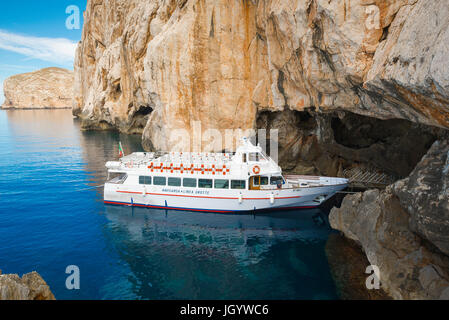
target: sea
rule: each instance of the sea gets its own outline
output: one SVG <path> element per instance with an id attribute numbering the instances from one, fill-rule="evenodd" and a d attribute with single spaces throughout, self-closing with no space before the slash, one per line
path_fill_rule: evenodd
<path id="1" fill-rule="evenodd" d="M 23 274 L 36 271 L 46 280 L 57 300 L 125 300 L 268 299 L 306 300 L 339 299 L 325 252 L 326 241 L 333 232 L 328 222 L 326 209 L 303 210 L 246 215 L 184 212 L 113 206 L 103 204 L 103 185 L 107 179 L 106 162 L 118 159 L 120 141 L 126 154 L 142 150 L 140 136 L 122 134 L 112 131 L 82 131 L 78 120 L 73 117 L 70 110 L 2 110 L 0 114 L 0 269 L 3 274 Z"/>

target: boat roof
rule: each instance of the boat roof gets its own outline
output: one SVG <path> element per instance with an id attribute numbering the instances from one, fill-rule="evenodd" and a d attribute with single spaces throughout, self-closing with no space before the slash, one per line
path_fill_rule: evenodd
<path id="1" fill-rule="evenodd" d="M 211 175 L 221 174 L 247 178 L 250 175 L 255 175 L 254 167 L 259 167 L 259 174 L 263 175 L 265 174 L 278 175 L 282 174 L 282 170 L 270 157 L 265 154 L 260 146 L 254 146 L 248 139 L 243 138 L 240 145 L 237 149 L 236 153 L 219 153 L 197 152 L 138 152 L 122 157 L 120 161 L 108 162 L 106 165 L 111 172 L 127 172 L 135 170 L 145 170 L 149 169 L 151 173 L 173 173 Z M 258 161 L 252 161 L 249 157 L 245 163 L 241 154 L 255 153 L 259 154 Z"/>

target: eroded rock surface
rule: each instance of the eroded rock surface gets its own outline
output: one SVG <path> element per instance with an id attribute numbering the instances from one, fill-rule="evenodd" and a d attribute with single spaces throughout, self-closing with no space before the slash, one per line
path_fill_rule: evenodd
<path id="1" fill-rule="evenodd" d="M 448 67 L 449 7 L 446 0 L 350 0 L 339 1 L 317 0 L 256 0 L 252 1 L 220 0 L 89 0 L 87 7 L 82 41 L 78 48 L 75 66 L 75 90 L 74 113 L 82 118 L 85 128 L 118 129 L 125 132 L 142 133 L 146 149 L 169 149 L 179 142 L 170 140 L 173 129 L 193 130 L 193 122 L 201 121 L 203 131 L 211 128 L 221 130 L 237 128 L 254 129 L 260 112 L 313 109 L 319 113 L 340 109 L 380 119 L 405 119 L 418 123 L 449 128 L 449 72 Z"/>
<path id="2" fill-rule="evenodd" d="M 33 72 L 16 75 L 9 78 L 4 81 L 3 88 L 5 97 L 5 101 L 2 107 L 4 109 L 45 109 L 68 108 L 72 108 L 73 92 L 73 86 L 74 76 L 73 72 L 65 69 L 57 68 L 47 68 Z"/>
<path id="3" fill-rule="evenodd" d="M 363 193 L 347 196 L 343 201 L 341 208 L 331 210 L 330 221 L 333 228 L 342 231 L 344 235 L 360 244 L 365 252 L 370 263 L 380 268 L 382 288 L 395 299 L 446 299 L 449 286 L 449 258 L 447 250 L 449 243 L 447 226 L 449 219 L 449 197 L 447 185 L 449 177 L 448 162 L 449 143 L 447 139 L 436 142 L 408 178 L 397 182 L 384 191 L 372 190 Z"/>
<path id="4" fill-rule="evenodd" d="M 196 122 L 200 120 L 203 133 L 208 129 L 279 129 L 281 165 L 286 169 L 307 174 L 342 175 L 343 170 L 354 166 L 382 171 L 398 178 L 407 177 L 437 138 L 444 146 L 444 130 L 449 128 L 449 7 L 446 0 L 284 0 L 88 0 L 82 40 L 78 47 L 75 64 L 75 94 L 73 110 L 86 129 L 118 129 L 123 132 L 142 134 L 145 149 L 169 150 L 176 144 L 185 151 L 193 146 L 188 142 L 180 145 L 171 135 L 176 129 L 185 129 L 192 135 Z M 439 158 L 429 154 L 428 163 L 403 180 L 382 191 L 371 191 L 346 198 L 342 208 L 332 212 L 333 225 L 363 247 L 370 263 L 381 266 L 384 288 L 394 298 L 443 298 L 449 295 L 447 287 L 447 182 L 438 178 Z"/>
<path id="5" fill-rule="evenodd" d="M 423 238 L 429 241 L 445 254 L 449 256 L 449 140 L 444 140 L 436 142 L 434 145 L 408 178 L 393 185 L 393 192 L 398 197 L 402 207 L 406 209 L 410 215 L 410 223 L 411 230 L 418 234 Z"/>
<path id="6" fill-rule="evenodd" d="M 55 298 L 51 291 L 49 287 L 39 274 L 35 272 L 23 275 L 22 279 L 17 275 L 2 275 L 0 271 L 0 300 L 55 300 Z"/>

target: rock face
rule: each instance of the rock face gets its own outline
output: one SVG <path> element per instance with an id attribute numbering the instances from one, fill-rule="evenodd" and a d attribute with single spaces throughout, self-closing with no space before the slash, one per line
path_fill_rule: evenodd
<path id="1" fill-rule="evenodd" d="M 449 254 L 448 250 L 449 240 L 448 224 L 449 218 L 449 141 L 445 140 L 436 142 L 408 178 L 397 182 L 384 191 L 374 190 L 346 197 L 340 209 L 332 209 L 330 219 L 332 227 L 343 232 L 345 236 L 359 243 L 365 252 L 370 263 L 379 267 L 382 288 L 395 299 L 449 299 Z"/>
<path id="2" fill-rule="evenodd" d="M 16 75 L 9 78 L 4 81 L 4 94 L 6 98 L 2 109 L 38 109 L 71 108 L 73 97 L 73 85 L 74 77 L 73 72 L 65 69 L 57 68 L 47 68 L 35 72 Z"/>
<path id="3" fill-rule="evenodd" d="M 393 185 L 393 192 L 398 197 L 402 207 L 406 209 L 410 215 L 411 230 L 430 242 L 449 257 L 449 139 L 435 143 L 434 145 L 412 173 L 409 178 L 398 182 Z"/>
<path id="4" fill-rule="evenodd" d="M 169 149 L 175 145 L 190 147 L 188 142 L 179 143 L 172 135 L 174 129 L 194 130 L 194 121 L 201 121 L 201 130 L 214 129 L 222 132 L 226 129 L 256 129 L 259 113 L 271 112 L 314 110 L 318 113 L 340 110 L 381 119 L 403 119 L 422 124 L 449 128 L 449 28 L 449 7 L 446 0 L 351 0 L 338 1 L 318 0 L 230 0 L 88 0 L 82 40 L 78 48 L 75 65 L 75 88 L 74 113 L 82 119 L 85 128 L 116 129 L 131 133 L 142 133 L 145 149 Z"/>
<path id="5" fill-rule="evenodd" d="M 21 278 L 17 275 L 2 275 L 0 271 L 0 300 L 55 300 L 55 298 L 51 291 L 49 287 L 39 274 L 35 272 L 30 273 L 25 275 Z"/>
<path id="6" fill-rule="evenodd" d="M 230 129 L 279 129 L 281 165 L 286 169 L 306 174 L 342 175 L 344 170 L 354 166 L 384 172 L 395 178 L 409 177 L 382 191 L 371 191 L 346 198 L 342 208 L 332 212 L 333 225 L 363 247 L 371 263 L 381 266 L 384 290 L 395 298 L 436 298 L 449 296 L 447 268 L 447 180 L 440 180 L 439 163 L 447 161 L 443 152 L 449 120 L 449 7 L 446 0 L 183 0 L 88 0 L 82 39 L 78 47 L 75 62 L 75 87 L 73 109 L 85 129 L 118 129 L 123 132 L 142 134 L 145 150 L 192 149 L 192 141 L 181 139 L 198 131 L 209 137 Z M 413 173 L 409 175 L 436 139 L 441 139 Z M 224 145 L 210 145 L 203 141 L 202 150 L 222 150 Z"/>

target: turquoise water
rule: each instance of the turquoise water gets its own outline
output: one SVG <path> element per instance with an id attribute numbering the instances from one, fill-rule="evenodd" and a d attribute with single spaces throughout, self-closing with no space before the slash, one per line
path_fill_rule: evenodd
<path id="1" fill-rule="evenodd" d="M 40 273 L 50 286 L 57 299 L 336 299 L 337 295 L 324 250 L 325 243 L 331 230 L 326 221 L 326 214 L 318 210 L 273 213 L 260 215 L 227 215 L 106 206 L 102 203 L 102 189 L 94 186 L 102 185 L 106 179 L 105 162 L 118 156 L 118 142 L 122 141 L 126 153 L 140 151 L 140 138 L 111 132 L 82 132 L 68 110 L 52 111 L 0 111 L 0 269 L 5 273 L 23 274 L 34 270 Z M 81 290 L 68 290 L 65 285 L 68 275 L 64 272 L 69 264 L 80 267 Z"/>

